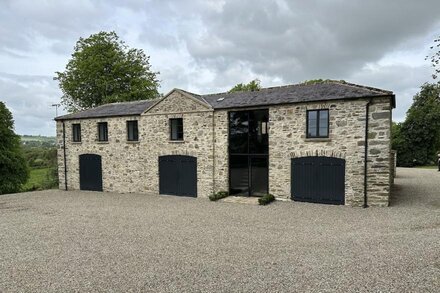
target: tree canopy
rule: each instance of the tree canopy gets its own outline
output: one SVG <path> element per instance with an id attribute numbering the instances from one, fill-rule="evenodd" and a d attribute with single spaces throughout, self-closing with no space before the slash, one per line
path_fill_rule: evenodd
<path id="1" fill-rule="evenodd" d="M 26 183 L 29 175 L 28 168 L 21 149 L 19 136 L 14 133 L 14 124 L 12 115 L 3 102 L 0 102 L 0 194 L 11 193 L 19 191 L 22 184 Z"/>
<path id="2" fill-rule="evenodd" d="M 425 83 L 421 88 L 420 92 L 415 95 L 412 106 L 408 109 L 406 120 L 401 123 L 393 125 L 392 132 L 392 148 L 397 150 L 397 164 L 400 166 L 411 166 L 432 164 L 436 162 L 437 154 L 440 150 L 440 84 L 433 84 Z"/>
<path id="3" fill-rule="evenodd" d="M 300 83 L 300 84 L 305 85 L 310 85 L 324 83 L 329 82 L 333 82 L 346 83 L 346 81 L 345 80 L 341 80 L 323 79 L 314 79 L 310 80 L 306 80 Z"/>
<path id="4" fill-rule="evenodd" d="M 426 59 L 430 61 L 433 68 L 434 68 L 434 72 L 432 75 L 433 79 L 437 79 L 440 74 L 440 36 L 438 36 L 434 41 L 434 45 L 429 48 L 432 50 L 432 54 L 426 56 Z"/>
<path id="5" fill-rule="evenodd" d="M 158 72 L 152 72 L 149 57 L 140 49 L 128 48 L 115 32 L 100 32 L 85 38 L 80 38 L 76 44 L 71 58 L 68 62 L 64 72 L 56 72 L 55 79 L 59 81 L 59 85 L 63 93 L 62 104 L 69 112 L 73 112 L 112 102 L 129 101 L 149 99 L 158 97 L 159 82 L 157 78 Z"/>
<path id="6" fill-rule="evenodd" d="M 246 84 L 240 83 L 235 85 L 229 92 L 233 92 L 248 91 L 257 91 L 261 89 L 260 81 L 259 79 L 255 79 Z"/>

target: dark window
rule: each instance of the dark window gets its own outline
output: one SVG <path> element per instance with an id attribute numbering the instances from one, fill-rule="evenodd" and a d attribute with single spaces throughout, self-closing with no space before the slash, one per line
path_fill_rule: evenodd
<path id="1" fill-rule="evenodd" d="M 127 121 L 127 140 L 130 141 L 138 141 L 138 121 L 136 120 L 132 121 Z"/>
<path id="2" fill-rule="evenodd" d="M 260 110 L 238 111 L 233 111 L 229 112 L 229 180 L 230 194 L 235 194 L 251 196 L 260 196 L 268 193 L 268 130 L 269 113 L 267 109 Z"/>
<path id="3" fill-rule="evenodd" d="M 268 110 L 264 109 L 265 110 L 237 111 L 229 112 L 229 152 L 232 154 L 268 154 Z"/>
<path id="4" fill-rule="evenodd" d="M 329 113 L 328 109 L 323 110 L 307 110 L 307 138 L 325 138 L 329 137 Z"/>
<path id="5" fill-rule="evenodd" d="M 249 116 L 247 111 L 238 111 L 236 112 L 229 112 L 229 149 L 230 153 L 237 153 L 235 154 L 244 153 L 248 154 L 249 136 Z"/>
<path id="6" fill-rule="evenodd" d="M 172 141 L 179 140 L 183 140 L 183 118 L 174 118 L 170 119 L 170 140 L 174 140 Z"/>
<path id="7" fill-rule="evenodd" d="M 99 123 L 98 124 L 98 140 L 101 141 L 108 141 L 108 129 L 107 122 L 101 122 Z"/>
<path id="8" fill-rule="evenodd" d="M 73 142 L 81 142 L 81 125 L 79 124 L 72 124 L 72 138 Z"/>

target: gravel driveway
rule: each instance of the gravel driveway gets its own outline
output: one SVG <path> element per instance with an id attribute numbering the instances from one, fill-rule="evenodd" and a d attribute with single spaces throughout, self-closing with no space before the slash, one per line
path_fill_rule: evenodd
<path id="1" fill-rule="evenodd" d="M 435 292 L 440 286 L 440 171 L 419 169 L 398 169 L 391 207 L 367 209 L 292 202 L 277 202 L 265 207 L 233 203 L 213 203 L 206 200 L 152 195 L 49 191 L 0 196 L 0 292 L 28 291 L 35 292 L 99 291 L 103 292 L 142 291 L 196 291 L 253 292 L 332 291 Z"/>

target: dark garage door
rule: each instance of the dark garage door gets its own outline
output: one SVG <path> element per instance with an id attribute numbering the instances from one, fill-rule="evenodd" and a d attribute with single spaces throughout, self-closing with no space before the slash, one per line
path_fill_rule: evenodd
<path id="1" fill-rule="evenodd" d="M 312 202 L 334 204 L 344 204 L 345 184 L 345 160 L 337 158 L 325 157 L 304 157 L 300 158 L 293 158 L 291 164 L 291 184 L 292 200 Z"/>
<path id="2" fill-rule="evenodd" d="M 102 184 L 102 167 L 101 156 L 93 154 L 84 154 L 79 156 L 79 162 L 80 184 L 80 190 L 103 191 Z"/>
<path id="3" fill-rule="evenodd" d="M 190 156 L 170 155 L 168 156 L 163 156 L 159 157 L 159 193 L 162 194 L 184 196 L 197 197 L 197 158 Z"/>

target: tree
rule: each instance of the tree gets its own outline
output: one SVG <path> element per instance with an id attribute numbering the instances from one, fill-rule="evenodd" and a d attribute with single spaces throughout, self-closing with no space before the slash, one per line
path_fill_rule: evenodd
<path id="1" fill-rule="evenodd" d="M 323 83 L 334 82 L 344 83 L 345 85 L 346 81 L 344 80 L 340 80 L 322 79 L 314 79 L 310 80 L 306 80 L 299 84 L 306 85 L 310 85 Z"/>
<path id="2" fill-rule="evenodd" d="M 158 72 L 153 72 L 149 61 L 150 57 L 145 54 L 143 50 L 139 49 L 128 48 L 115 32 L 100 32 L 87 38 L 80 38 L 75 47 L 71 58 L 68 62 L 64 72 L 56 72 L 55 79 L 59 81 L 59 85 L 63 93 L 62 102 L 63 106 L 70 112 L 81 110 L 112 102 L 129 101 L 148 99 L 158 97 L 159 82 L 157 78 Z"/>
<path id="3" fill-rule="evenodd" d="M 406 120 L 402 123 L 393 126 L 392 131 L 392 147 L 397 150 L 397 162 L 399 166 L 408 166 L 432 164 L 436 161 L 437 154 L 440 150 L 440 84 L 433 84 L 425 83 L 421 88 L 420 92 L 415 95 L 412 104 L 407 113 Z"/>
<path id="4" fill-rule="evenodd" d="M 437 79 L 440 73 L 440 35 L 438 38 L 434 40 L 434 45 L 429 48 L 434 52 L 430 55 L 426 56 L 426 58 L 425 59 L 430 61 L 434 69 L 434 73 L 432 75 L 433 79 Z"/>
<path id="5" fill-rule="evenodd" d="M 0 194 L 11 193 L 19 191 L 22 184 L 26 183 L 29 176 L 28 168 L 21 149 L 19 136 L 14 133 L 14 124 L 12 115 L 3 102 L 0 102 Z"/>
<path id="6" fill-rule="evenodd" d="M 240 83 L 234 86 L 229 92 L 233 92 L 248 91 L 257 91 L 261 89 L 260 81 L 259 79 L 255 79 L 246 84 Z"/>

